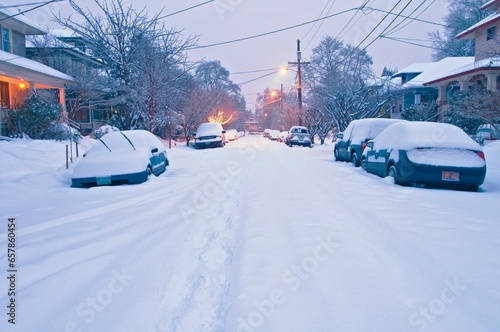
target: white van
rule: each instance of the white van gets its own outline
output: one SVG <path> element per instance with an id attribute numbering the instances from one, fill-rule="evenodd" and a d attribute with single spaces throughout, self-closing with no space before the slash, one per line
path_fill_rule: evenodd
<path id="1" fill-rule="evenodd" d="M 194 147 L 198 149 L 200 148 L 204 148 L 223 147 L 225 140 L 225 131 L 220 123 L 203 123 L 199 125 L 196 133 L 194 135 L 195 138 Z"/>

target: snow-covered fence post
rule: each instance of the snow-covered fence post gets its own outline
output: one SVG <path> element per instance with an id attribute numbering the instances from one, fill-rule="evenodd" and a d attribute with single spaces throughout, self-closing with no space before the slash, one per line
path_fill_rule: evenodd
<path id="1" fill-rule="evenodd" d="M 73 133 L 72 128 L 77 129 L 79 132 L 81 129 L 81 125 L 75 121 L 67 117 L 63 116 L 61 116 L 61 121 L 69 126 L 69 137 L 70 143 L 71 155 L 70 157 L 72 163 L 73 161 Z M 78 158 L 78 154 L 77 152 L 77 156 Z M 77 144 L 76 141 L 75 144 Z"/>

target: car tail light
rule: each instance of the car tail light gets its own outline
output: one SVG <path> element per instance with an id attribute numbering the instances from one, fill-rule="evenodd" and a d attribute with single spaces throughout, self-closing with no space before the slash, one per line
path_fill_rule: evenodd
<path id="1" fill-rule="evenodd" d="M 363 142 L 362 145 L 362 151 L 364 151 L 364 149 L 365 149 L 367 145 L 366 142 Z"/>
<path id="2" fill-rule="evenodd" d="M 481 159 L 485 160 L 485 156 L 483 152 L 479 151 L 478 150 L 477 154 Z"/>

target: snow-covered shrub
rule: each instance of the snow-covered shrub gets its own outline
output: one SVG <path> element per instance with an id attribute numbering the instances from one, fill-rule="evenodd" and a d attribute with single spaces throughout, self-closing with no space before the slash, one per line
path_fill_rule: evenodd
<path id="1" fill-rule="evenodd" d="M 433 121 L 433 122 L 437 121 L 438 111 L 438 105 L 434 102 L 429 103 L 416 104 L 404 110 L 401 115 L 402 118 L 409 121 Z"/>
<path id="2" fill-rule="evenodd" d="M 58 122 L 50 125 L 46 130 L 42 131 L 40 139 L 52 139 L 61 141 L 70 139 L 70 135 L 72 135 L 71 139 L 76 142 L 78 142 L 82 139 L 82 135 L 78 130 L 74 129 L 63 123 Z"/>
<path id="3" fill-rule="evenodd" d="M 109 125 L 104 125 L 95 130 L 94 131 L 92 136 L 97 139 L 98 139 L 104 135 L 111 132 L 117 131 L 121 130 L 119 128 Z"/>
<path id="4" fill-rule="evenodd" d="M 25 134 L 34 139 L 40 139 L 55 138 L 50 136 L 53 131 L 52 127 L 57 124 L 61 114 L 62 114 L 62 106 L 54 100 L 47 98 L 42 98 L 38 93 L 34 93 L 24 101 L 24 102 L 18 109 L 11 112 L 9 118 L 12 128 L 16 128 L 17 134 L 21 135 Z"/>
<path id="5" fill-rule="evenodd" d="M 107 124 L 112 127 L 117 128 L 120 130 L 125 130 L 126 128 L 126 123 L 125 118 L 116 112 L 115 112 L 108 121 L 108 123 Z"/>

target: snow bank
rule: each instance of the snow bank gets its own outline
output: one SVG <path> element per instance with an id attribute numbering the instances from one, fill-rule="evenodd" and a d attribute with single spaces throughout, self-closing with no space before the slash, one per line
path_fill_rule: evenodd
<path id="1" fill-rule="evenodd" d="M 0 150 L 0 158 L 1 162 L 0 173 L 0 181 L 11 181 L 31 173 L 31 170 L 26 167 L 17 159 L 4 151 Z"/>

